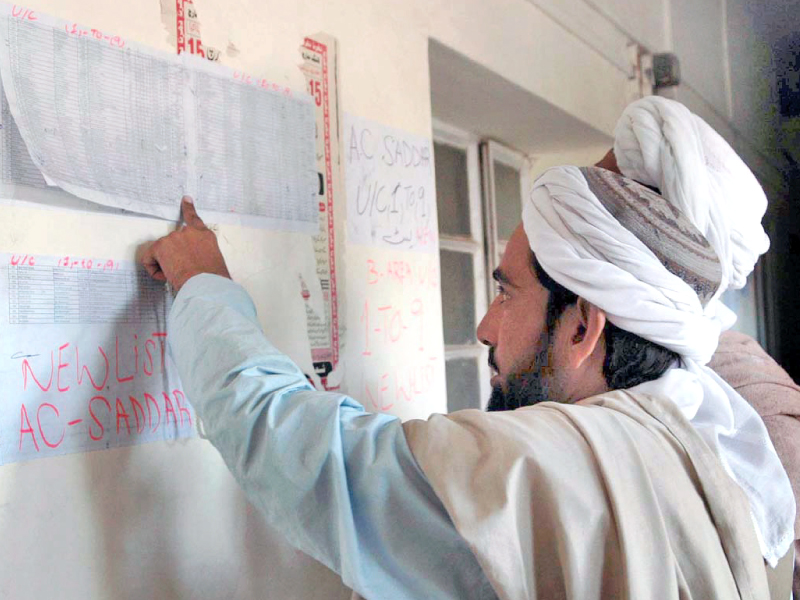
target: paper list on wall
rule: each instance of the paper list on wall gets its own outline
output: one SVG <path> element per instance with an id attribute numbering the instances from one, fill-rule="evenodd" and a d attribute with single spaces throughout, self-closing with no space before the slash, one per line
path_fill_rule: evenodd
<path id="1" fill-rule="evenodd" d="M 43 188 L 48 187 L 40 171 L 32 161 L 18 128 L 11 114 L 9 105 L 0 82 L 0 165 L 0 177 L 3 185 L 24 185 L 36 188 Z"/>
<path id="2" fill-rule="evenodd" d="M 163 303 L 163 286 L 155 285 L 143 270 L 115 269 L 112 264 L 98 264 L 93 268 L 54 265 L 36 265 L 10 266 L 8 276 L 9 300 L 9 323 L 13 325 L 36 324 L 46 325 L 69 324 L 157 323 L 159 319 L 159 305 Z"/>
<path id="3" fill-rule="evenodd" d="M 296 100 L 284 93 L 274 93 L 244 84 L 235 84 L 215 73 L 217 66 L 200 63 L 206 67 L 194 72 L 193 94 L 197 126 L 195 130 L 197 153 L 197 195 L 203 202 L 203 206 L 215 210 L 262 216 L 286 223 L 297 221 L 311 225 L 317 223 L 316 172 L 313 142 L 314 130 L 313 113 L 310 105 L 303 105 L 307 110 L 296 110 Z"/>
<path id="4" fill-rule="evenodd" d="M 229 70 L 187 55 L 177 56 L 157 52 L 95 30 L 89 30 L 37 14 L 33 21 L 16 7 L 4 5 L 0 25 L 0 70 L 9 107 L 34 164 L 50 184 L 96 203 L 172 219 L 178 216 L 179 198 L 189 192 L 203 209 L 256 216 L 262 225 L 310 232 L 316 220 L 314 196 L 316 189 L 313 141 L 313 114 L 309 99 L 248 85 Z M 256 176 L 245 185 L 227 185 L 237 177 Z M 213 101 L 223 99 L 224 107 L 213 107 Z"/>
<path id="5" fill-rule="evenodd" d="M 55 186 L 48 185 L 39 169 L 33 162 L 24 141 L 13 117 L 0 80 L 0 197 L 3 201 L 20 200 L 42 204 L 88 211 L 98 211 L 110 213 L 122 213 L 122 210 L 111 207 L 104 207 L 77 197 Z"/>
<path id="6" fill-rule="evenodd" d="M 182 102 L 182 72 L 180 64 L 163 61 L 139 52 L 126 52 L 107 43 L 72 35 L 66 30 L 12 17 L 1 20 L 4 48 L 1 61 L 4 87 L 14 117 L 35 163 L 52 183 L 91 200 L 100 201 L 100 194 L 134 205 L 139 202 L 172 206 L 182 193 L 186 180 L 186 164 Z"/>
<path id="7" fill-rule="evenodd" d="M 438 248 L 438 230 L 435 207 L 436 203 L 431 146 L 429 139 L 396 129 L 352 115 L 346 115 L 345 123 L 346 139 L 346 173 L 348 238 L 353 243 L 429 253 L 436 253 Z"/>
<path id="8" fill-rule="evenodd" d="M 0 341 L 0 387 L 4 395 L 0 408 L 0 464 L 56 455 L 194 436 L 194 413 L 186 398 L 167 350 L 166 317 L 171 299 L 165 288 L 129 262 L 78 257 L 55 257 L 25 254 L 0 254 L 0 327 L 5 332 Z"/>

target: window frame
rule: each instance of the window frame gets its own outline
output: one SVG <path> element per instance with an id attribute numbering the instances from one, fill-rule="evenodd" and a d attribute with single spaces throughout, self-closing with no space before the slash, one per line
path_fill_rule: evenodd
<path id="1" fill-rule="evenodd" d="M 480 139 L 474 135 L 433 118 L 433 143 L 449 146 L 465 152 L 466 156 L 469 220 L 469 236 L 447 235 L 439 232 L 439 250 L 472 255 L 474 291 L 475 322 L 477 326 L 487 311 L 490 297 L 486 283 L 488 279 L 484 227 L 480 164 Z M 488 348 L 476 339 L 474 344 L 445 345 L 445 361 L 464 359 L 473 359 L 477 361 L 480 408 L 485 410 L 491 391 L 491 375 L 488 365 Z"/>
<path id="2" fill-rule="evenodd" d="M 520 175 L 520 203 L 519 207 L 520 221 L 526 195 L 530 183 L 531 159 L 523 154 L 492 140 L 485 140 L 480 145 L 480 153 L 482 173 L 482 187 L 484 207 L 484 213 L 486 217 L 486 238 L 487 272 L 491 273 L 498 267 L 508 241 L 500 239 L 497 228 L 497 204 L 494 167 L 496 161 L 518 171 Z M 492 297 L 492 283 L 490 279 L 488 286 L 490 297 Z"/>

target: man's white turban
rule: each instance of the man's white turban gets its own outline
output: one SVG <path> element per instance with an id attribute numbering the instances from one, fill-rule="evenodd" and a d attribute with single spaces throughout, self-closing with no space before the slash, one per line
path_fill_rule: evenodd
<path id="1" fill-rule="evenodd" d="M 615 129 L 614 151 L 619 169 L 624 175 L 641 183 L 658 188 L 661 194 L 687 215 L 716 250 L 723 268 L 723 285 L 720 291 L 743 288 L 760 255 L 769 249 L 769 240 L 760 223 L 767 207 L 767 199 L 755 176 L 725 140 L 704 121 L 678 102 L 659 97 L 650 97 L 634 102 L 626 108 Z"/>
<path id="2" fill-rule="evenodd" d="M 795 506 L 791 486 L 760 417 L 740 395 L 705 366 L 716 348 L 720 332 L 735 320 L 718 299 L 727 288 L 743 286 L 759 255 L 768 248 L 768 240 L 760 224 L 767 202 L 754 176 L 728 145 L 709 126 L 678 103 L 660 98 L 645 98 L 627 108 L 616 130 L 615 152 L 624 177 L 600 168 L 555 167 L 538 178 L 523 211 L 523 223 L 532 251 L 549 277 L 604 310 L 610 323 L 680 354 L 682 363 L 657 380 L 632 389 L 669 398 L 676 403 L 747 495 L 765 559 L 774 566 L 792 543 Z M 661 189 L 663 197 L 634 181 Z"/>

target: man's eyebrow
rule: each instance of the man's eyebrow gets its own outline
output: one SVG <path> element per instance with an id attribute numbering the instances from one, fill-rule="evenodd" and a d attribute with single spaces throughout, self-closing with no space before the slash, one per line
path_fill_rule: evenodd
<path id="1" fill-rule="evenodd" d="M 500 266 L 493 271 L 492 276 L 495 281 L 501 284 L 507 285 L 509 286 L 516 287 L 510 280 L 506 274 L 502 271 Z"/>

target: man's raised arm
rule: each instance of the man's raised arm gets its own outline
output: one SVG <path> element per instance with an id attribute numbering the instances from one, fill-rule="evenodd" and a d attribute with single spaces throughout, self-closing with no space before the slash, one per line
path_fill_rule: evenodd
<path id="1" fill-rule="evenodd" d="M 340 574 L 347 585 L 369 598 L 435 598 L 494 597 L 484 574 L 411 455 L 399 419 L 390 415 L 366 413 L 360 404 L 345 395 L 314 391 L 299 368 L 267 341 L 258 323 L 254 306 L 245 289 L 230 280 L 213 232 L 207 229 L 190 203 L 184 201 L 182 209 L 188 225 L 151 245 L 141 258 L 150 273 L 179 289 L 168 319 L 170 347 L 184 386 L 208 436 L 251 501 L 292 544 Z"/>

